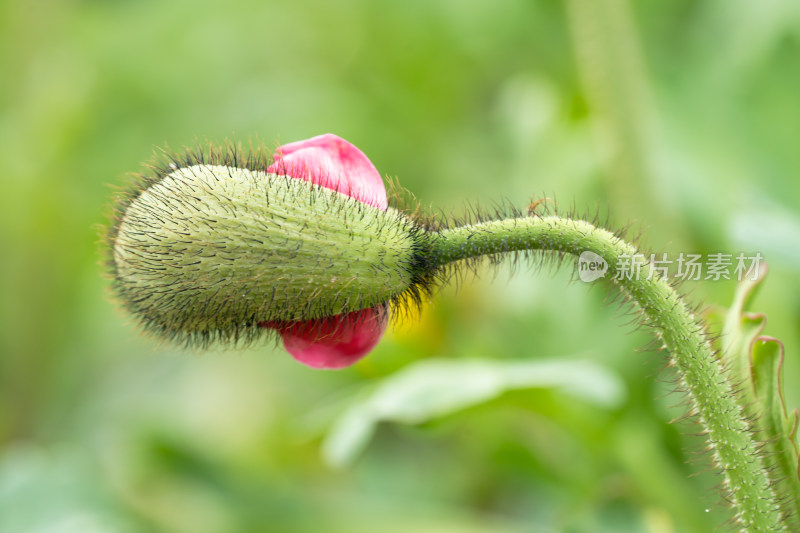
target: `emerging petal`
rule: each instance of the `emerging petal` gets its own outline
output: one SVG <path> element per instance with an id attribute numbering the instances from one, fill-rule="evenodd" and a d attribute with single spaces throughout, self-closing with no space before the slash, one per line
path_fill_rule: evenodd
<path id="1" fill-rule="evenodd" d="M 325 134 L 313 138 L 284 145 L 277 150 L 274 162 L 267 171 L 308 181 L 349 196 L 364 203 L 385 211 L 388 205 L 384 183 L 376 168 L 363 152 L 347 141 L 333 134 Z M 287 323 L 269 323 L 264 325 L 278 330 L 281 335 L 286 349 L 295 359 L 312 368 L 338 369 L 350 366 L 367 354 L 375 346 L 387 327 L 386 309 L 382 306 L 310 321 Z"/>
<path id="2" fill-rule="evenodd" d="M 387 326 L 387 314 L 385 308 L 381 306 L 317 320 L 280 324 L 268 324 L 280 332 L 286 349 L 298 361 L 310 367 L 320 369 L 338 369 L 352 365 L 373 349 L 383 334 Z"/>
<path id="3" fill-rule="evenodd" d="M 385 211 L 388 205 L 385 187 L 382 179 L 376 168 L 363 152 L 347 141 L 333 134 L 325 134 L 313 138 L 284 145 L 277 150 L 274 163 L 269 167 L 268 171 L 305 180 L 352 197 L 362 202 Z"/>

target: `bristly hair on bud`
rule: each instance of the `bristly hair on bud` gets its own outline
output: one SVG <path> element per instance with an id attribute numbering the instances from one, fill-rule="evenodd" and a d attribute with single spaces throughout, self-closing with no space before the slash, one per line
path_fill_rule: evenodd
<path id="1" fill-rule="evenodd" d="M 428 263 L 430 234 L 410 217 L 393 208 L 382 210 L 330 189 L 276 172 L 272 160 L 264 146 L 246 148 L 227 142 L 222 145 L 197 146 L 178 154 L 164 150 L 147 174 L 134 176 L 132 186 L 116 195 L 110 223 L 105 232 L 106 264 L 112 279 L 112 289 L 124 307 L 140 321 L 145 330 L 167 340 L 203 347 L 214 342 L 242 344 L 271 333 L 263 324 L 321 319 L 387 304 L 396 312 L 417 304 L 430 292 L 434 269 Z"/>

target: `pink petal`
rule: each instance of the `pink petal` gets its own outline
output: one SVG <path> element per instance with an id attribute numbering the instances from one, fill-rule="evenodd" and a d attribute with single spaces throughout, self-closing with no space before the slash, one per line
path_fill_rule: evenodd
<path id="1" fill-rule="evenodd" d="M 378 171 L 364 153 L 350 143 L 331 133 L 308 139 L 281 146 L 275 154 L 273 164 L 268 167 L 268 171 L 305 180 L 350 196 L 362 202 L 385 211 L 388 205 L 384 183 Z M 337 369 L 352 365 L 374 348 L 387 327 L 386 309 L 382 306 L 316 320 L 296 322 L 269 322 L 261 325 L 276 329 L 281 334 L 286 350 L 298 361 L 313 368 Z"/>
<path id="2" fill-rule="evenodd" d="M 305 180 L 350 196 L 362 202 L 385 211 L 388 205 L 384 183 L 376 168 L 363 152 L 347 141 L 333 134 L 325 134 L 313 138 L 281 146 L 275 154 L 273 164 L 268 167 L 268 171 Z"/>
<path id="3" fill-rule="evenodd" d="M 275 323 L 266 324 L 280 331 L 286 350 L 298 361 L 310 367 L 318 369 L 339 369 L 352 365 L 373 349 L 383 334 L 387 326 L 386 309 L 380 306 L 317 320 L 279 324 Z"/>

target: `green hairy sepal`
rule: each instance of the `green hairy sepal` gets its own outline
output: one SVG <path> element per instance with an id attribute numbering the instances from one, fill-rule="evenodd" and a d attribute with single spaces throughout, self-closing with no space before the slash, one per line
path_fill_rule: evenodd
<path id="1" fill-rule="evenodd" d="M 414 293 L 415 284 L 424 271 L 421 265 L 426 233 L 394 208 L 386 212 L 334 191 L 295 178 L 229 166 L 198 164 L 174 169 L 139 192 L 119 216 L 113 234 L 111 265 L 116 292 L 126 307 L 141 320 L 145 328 L 165 338 L 189 342 L 248 340 L 264 332 L 263 323 L 321 318 L 397 301 L 407 292 Z"/>

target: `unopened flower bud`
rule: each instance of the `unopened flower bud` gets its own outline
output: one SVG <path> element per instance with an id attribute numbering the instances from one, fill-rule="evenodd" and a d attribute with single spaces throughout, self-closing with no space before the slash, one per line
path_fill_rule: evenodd
<path id="1" fill-rule="evenodd" d="M 262 332 L 264 323 L 312 320 L 365 309 L 394 301 L 411 288 L 421 274 L 426 234 L 413 221 L 394 209 L 383 210 L 310 182 L 261 170 L 200 162 L 196 164 L 172 165 L 135 194 L 118 213 L 109 237 L 115 290 L 125 306 L 152 332 L 168 338 L 205 343 L 215 340 L 247 340 Z"/>

